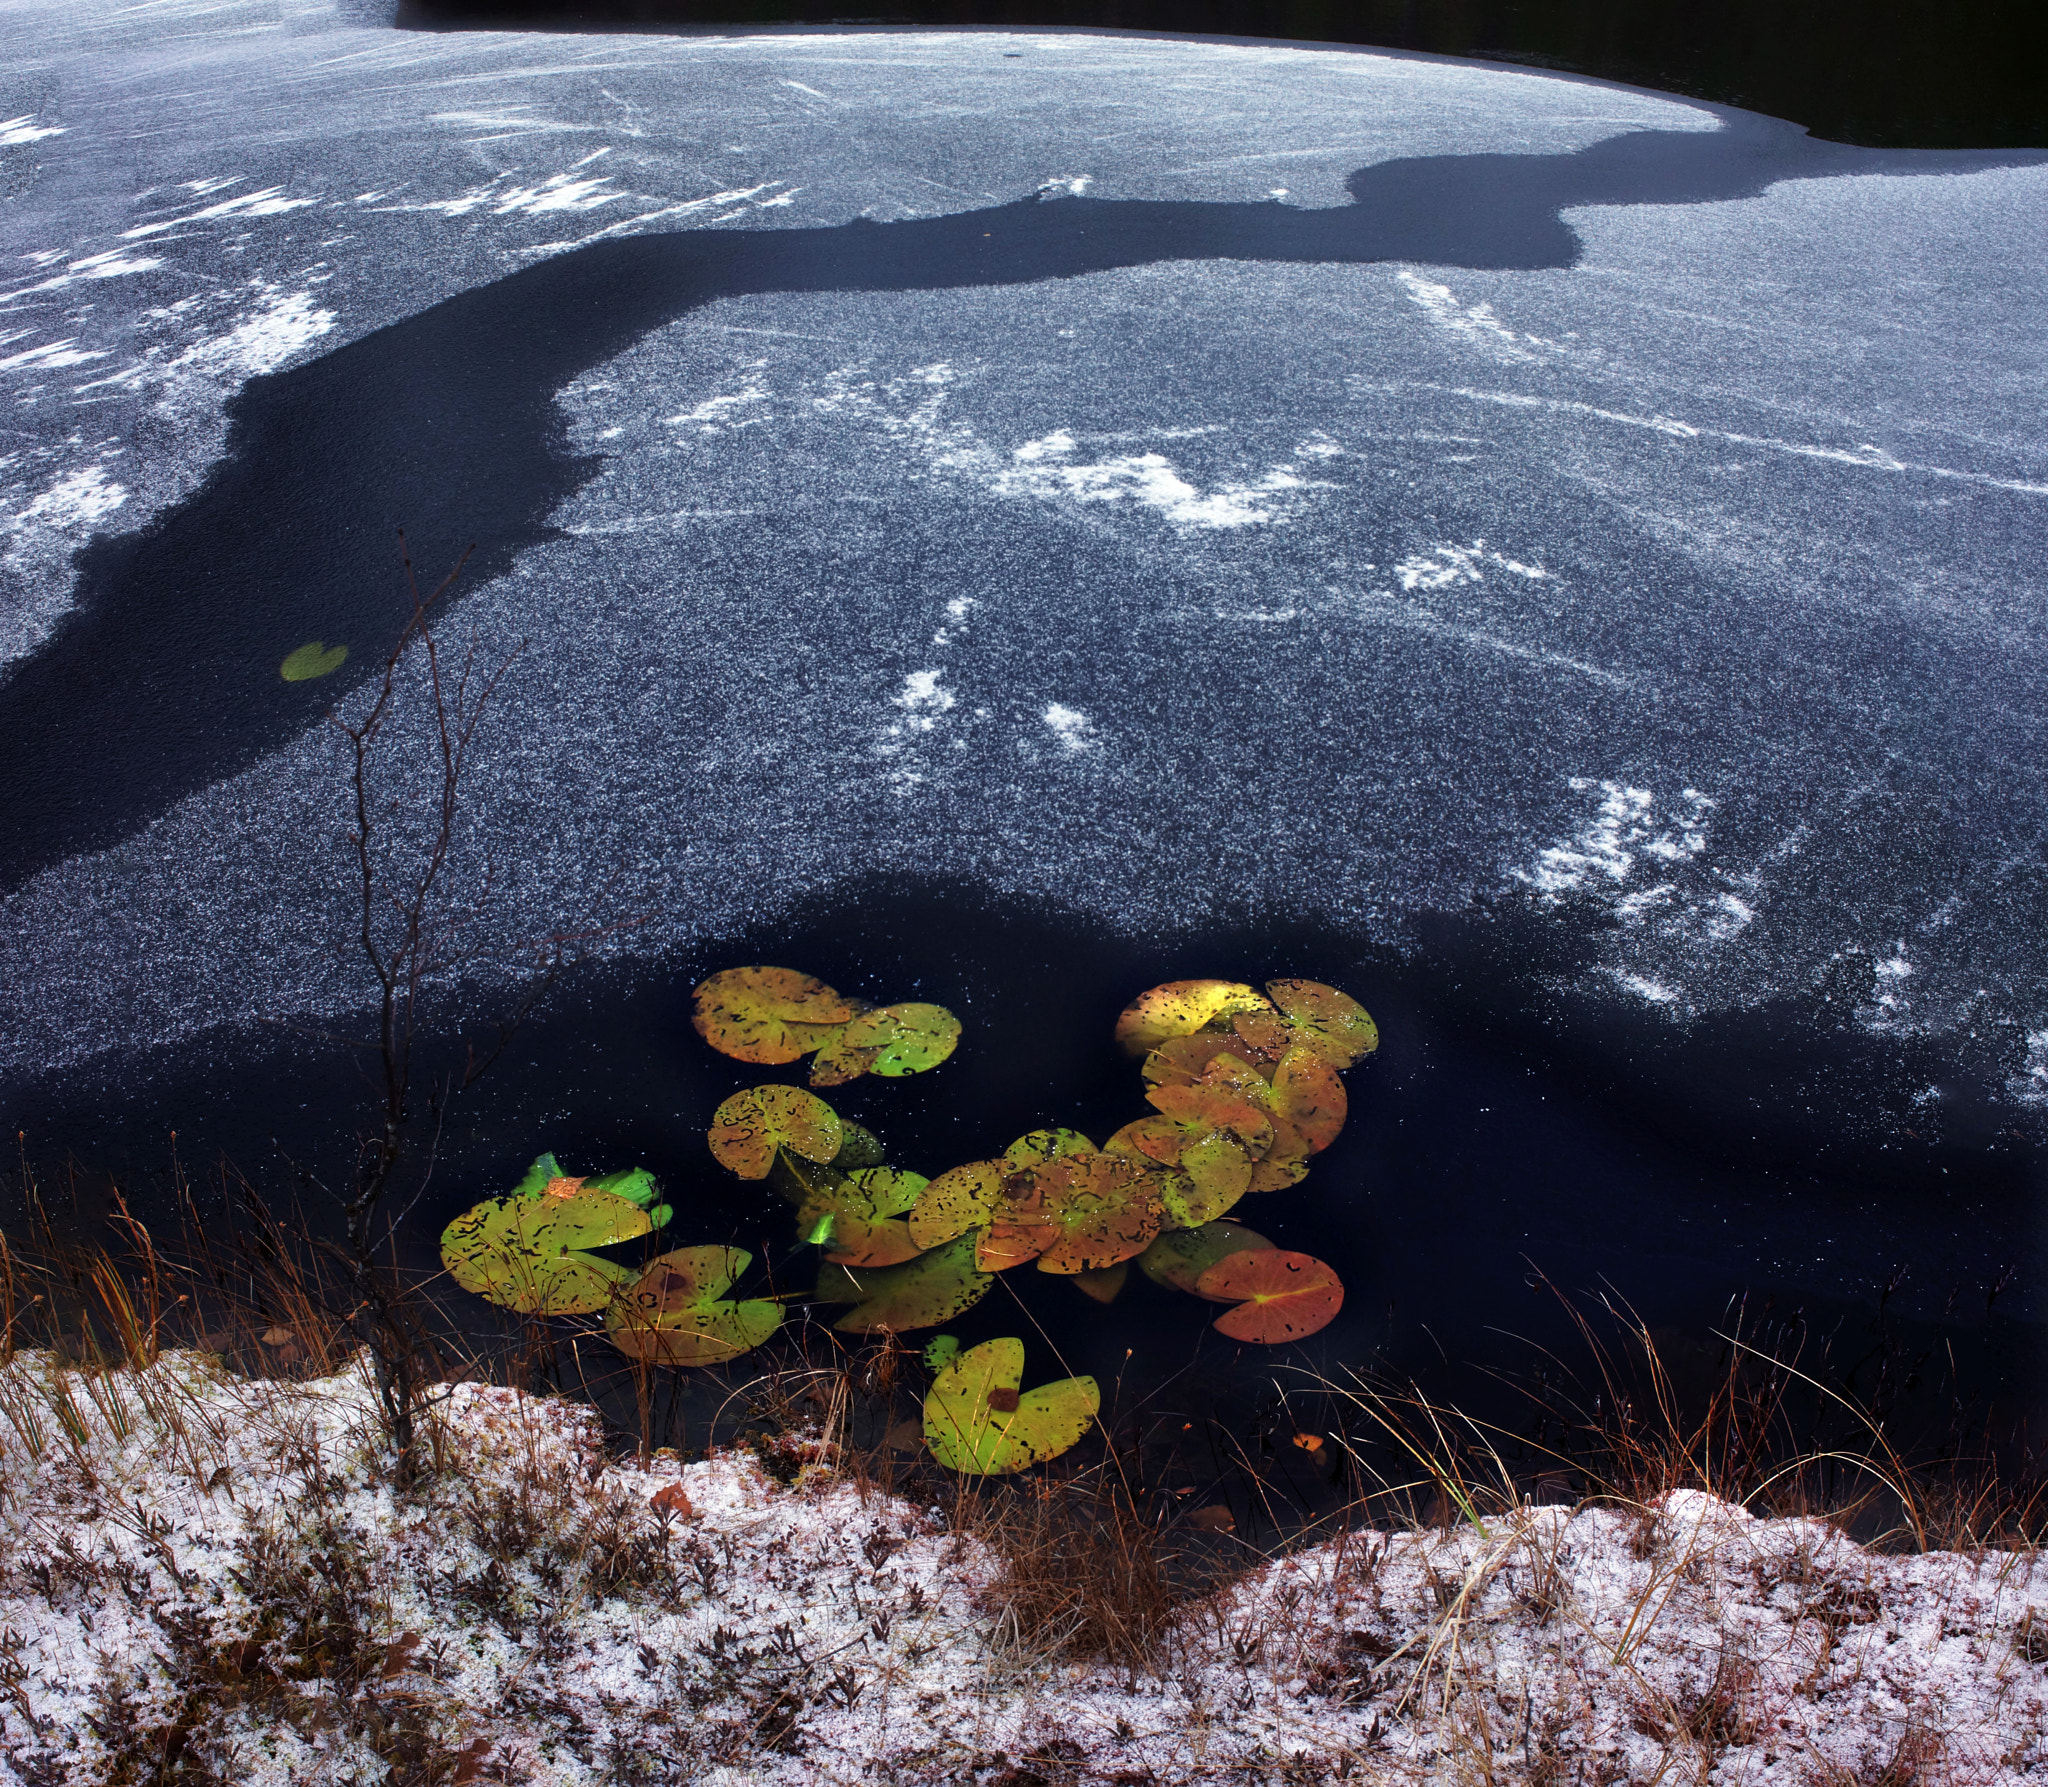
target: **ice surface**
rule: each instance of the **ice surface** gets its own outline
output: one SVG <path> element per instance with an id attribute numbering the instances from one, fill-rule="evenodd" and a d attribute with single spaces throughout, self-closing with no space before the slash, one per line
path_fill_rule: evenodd
<path id="1" fill-rule="evenodd" d="M 1584 981 L 1683 1018 L 1808 990 L 1844 956 L 1912 965 L 1874 978 L 1861 1018 L 1880 1029 L 1997 1037 L 2009 1089 L 2028 1096 L 2048 1008 L 2048 865 L 2042 862 L 2048 450 L 2036 236 L 2048 170 L 2021 157 L 1813 155 L 1795 130 L 1681 101 L 1523 72 L 1348 52 L 1036 34 L 418 35 L 254 6 L 178 17 L 27 7 L 9 47 L 52 71 L 0 153 L 24 173 L 0 228 L 0 653 L 36 651 L 71 601 L 66 557 L 92 528 L 142 528 L 197 488 L 220 449 L 233 391 L 600 235 L 889 225 L 1000 208 L 1181 200 L 1310 217 L 1352 205 L 1352 176 L 1424 156 L 1561 157 L 1645 130 L 1660 144 L 1730 139 L 1787 177 L 1705 204 L 1584 202 L 1567 210 L 1579 258 L 1535 267 L 1158 258 L 1034 284 L 881 292 L 753 292 L 688 311 L 558 393 L 567 449 L 602 462 L 537 548 L 460 610 L 487 652 L 533 642 L 508 681 L 479 776 L 513 936 L 577 908 L 589 862 L 617 866 L 620 905 L 651 916 L 617 948 L 659 953 L 774 916 L 839 872 L 958 872 L 1144 936 L 1195 922 L 1226 896 L 1398 945 L 1420 915 L 1499 896 L 1612 919 Z M 0 1079 L 358 998 L 332 953 L 336 759 L 318 729 L 107 852 L 55 866 L 0 906 Z M 1274 765 L 1314 826 L 1267 820 Z"/>

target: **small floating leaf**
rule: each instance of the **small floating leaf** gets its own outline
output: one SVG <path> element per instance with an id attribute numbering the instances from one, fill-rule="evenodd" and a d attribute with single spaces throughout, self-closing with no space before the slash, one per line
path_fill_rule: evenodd
<path id="1" fill-rule="evenodd" d="M 793 1061 L 829 1042 L 839 1027 L 856 1018 L 861 1008 L 819 980 L 792 970 L 763 965 L 725 970 L 706 979 L 695 990 L 694 1026 L 712 1047 L 733 1058 L 758 1065 L 777 1065 Z"/>
<path id="2" fill-rule="evenodd" d="M 737 1093 L 718 1106 L 708 1139 L 716 1159 L 744 1179 L 767 1178 L 779 1149 L 821 1164 L 832 1160 L 841 1150 L 844 1132 L 840 1117 L 815 1095 L 796 1087 L 769 1084 Z"/>
<path id="3" fill-rule="evenodd" d="M 348 656 L 348 647 L 340 645 L 329 647 L 318 639 L 297 648 L 285 657 L 280 667 L 280 674 L 288 683 L 321 679 L 337 670 Z"/>
<path id="4" fill-rule="evenodd" d="M 647 1362 L 674 1365 L 709 1365 L 733 1358 L 764 1343 L 780 1327 L 782 1306 L 772 1299 L 726 1301 L 726 1294 L 752 1261 L 744 1250 L 702 1244 L 675 1250 L 657 1258 L 607 1312 L 607 1335 L 622 1352 Z"/>
<path id="5" fill-rule="evenodd" d="M 906 1263 L 878 1268 L 851 1268 L 828 1261 L 820 1267 L 815 1295 L 821 1303 L 855 1302 L 856 1307 L 833 1324 L 838 1331 L 850 1333 L 897 1332 L 941 1325 L 979 1301 L 994 1280 L 974 1265 L 976 1236 L 972 1232 Z"/>
<path id="6" fill-rule="evenodd" d="M 1121 1292 L 1128 1278 L 1129 1262 L 1124 1261 L 1106 1268 L 1084 1270 L 1071 1276 L 1070 1282 L 1079 1290 L 1097 1302 L 1106 1305 L 1113 1302 Z"/>
<path id="7" fill-rule="evenodd" d="M 1267 982 L 1267 993 L 1295 1030 L 1297 1041 L 1312 1050 L 1335 1068 L 1346 1069 L 1378 1046 L 1377 1026 L 1362 1006 L 1341 991 L 1309 980 L 1284 979 Z"/>
<path id="8" fill-rule="evenodd" d="M 1220 1260 L 1237 1251 L 1271 1249 L 1272 1243 L 1257 1232 L 1234 1223 L 1213 1222 L 1194 1229 L 1162 1235 L 1138 1258 L 1139 1268 L 1160 1285 L 1195 1295 L 1205 1295 L 1196 1288 L 1201 1275 Z"/>
<path id="9" fill-rule="evenodd" d="M 992 1220 L 1007 1170 L 1001 1162 L 979 1161 L 952 1168 L 930 1181 L 907 1216 L 910 1234 L 921 1248 L 935 1248 L 974 1229 L 983 1228 Z"/>
<path id="10" fill-rule="evenodd" d="M 1218 1019 L 1234 1012 L 1266 1009 L 1269 1002 L 1249 985 L 1217 980 L 1187 980 L 1165 983 L 1142 994 L 1118 1018 L 1115 1039 L 1131 1054 L 1145 1056 L 1169 1038 L 1194 1034 Z"/>
<path id="11" fill-rule="evenodd" d="M 1218 1331 L 1246 1343 L 1277 1344 L 1297 1340 L 1322 1329 L 1337 1313 L 1344 1299 L 1341 1282 L 1330 1266 L 1306 1254 L 1269 1248 L 1233 1252 L 1206 1269 L 1196 1281 L 1197 1294 L 1214 1301 L 1231 1301 L 1237 1304 L 1213 1324 Z"/>
<path id="12" fill-rule="evenodd" d="M 960 1355 L 939 1374 L 924 1402 L 924 1438 L 936 1461 L 963 1474 L 1008 1474 L 1065 1453 L 1088 1431 L 1100 1408 L 1099 1388 L 1092 1377 L 1069 1378 L 1020 1393 L 1024 1362 L 1023 1341 L 1010 1338 L 988 1341 Z"/>
<path id="13" fill-rule="evenodd" d="M 834 1086 L 871 1072 L 884 1077 L 900 1077 L 934 1068 L 952 1054 L 961 1033 L 961 1023 L 951 1012 L 935 1004 L 911 1003 L 882 1007 L 862 1014 L 844 1027 L 819 1053 L 810 1077 L 812 1086 Z"/>

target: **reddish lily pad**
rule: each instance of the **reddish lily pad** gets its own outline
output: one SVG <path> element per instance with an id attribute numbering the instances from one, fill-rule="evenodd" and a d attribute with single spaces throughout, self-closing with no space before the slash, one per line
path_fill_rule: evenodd
<path id="1" fill-rule="evenodd" d="M 939 1373 L 925 1400 L 923 1429 L 926 1446 L 941 1465 L 964 1474 L 1009 1474 L 1063 1454 L 1083 1437 L 1099 1412 L 1099 1389 L 1093 1377 L 1069 1378 L 1024 1392 L 1020 1389 L 1024 1364 L 1023 1341 L 1007 1338 L 988 1341 L 959 1355 Z"/>
<path id="2" fill-rule="evenodd" d="M 1160 1285 L 1194 1295 L 1205 1295 L 1197 1287 L 1203 1273 L 1230 1254 L 1250 1250 L 1270 1250 L 1273 1244 L 1254 1230 L 1229 1222 L 1212 1222 L 1193 1229 L 1161 1235 L 1138 1259 L 1139 1268 Z"/>
<path id="3" fill-rule="evenodd" d="M 732 1058 L 758 1065 L 777 1065 L 794 1061 L 830 1040 L 839 1027 L 853 1020 L 863 1008 L 813 977 L 781 967 L 753 966 L 727 970 L 710 977 L 696 988 L 693 1023 L 709 1045 Z"/>
<path id="4" fill-rule="evenodd" d="M 840 1151 L 844 1139 L 841 1120 L 824 1101 L 799 1088 L 769 1084 L 737 1093 L 719 1106 L 707 1139 L 719 1162 L 745 1179 L 763 1179 L 770 1173 L 779 1149 L 815 1162 L 830 1162 Z"/>
<path id="5" fill-rule="evenodd" d="M 1126 1157 L 1097 1153 L 1058 1160 L 1037 1168 L 1032 1175 L 1043 1219 L 1054 1232 L 1038 1251 L 1037 1268 L 1048 1273 L 1072 1273 L 1108 1268 L 1138 1255 L 1159 1232 L 1163 1215 L 1157 1188 L 1157 1173 Z M 999 1212 L 996 1227 L 1004 1221 Z"/>
<path id="6" fill-rule="evenodd" d="M 1218 1331 L 1242 1342 L 1278 1345 L 1303 1338 L 1325 1326 L 1341 1309 L 1344 1288 L 1334 1271 L 1323 1262 L 1305 1254 L 1268 1248 L 1233 1252 L 1206 1269 L 1196 1281 L 1197 1294 L 1214 1301 L 1230 1301 L 1236 1304 L 1213 1324 Z"/>
<path id="7" fill-rule="evenodd" d="M 1217 980 L 1186 980 L 1166 983 L 1143 993 L 1119 1016 L 1115 1038 L 1130 1054 L 1144 1056 L 1172 1037 L 1190 1035 L 1235 1012 L 1268 1008 L 1268 1001 L 1249 985 Z"/>
<path id="8" fill-rule="evenodd" d="M 1319 1152 L 1328 1147 L 1342 1130 L 1348 1111 L 1348 1098 L 1335 1066 L 1306 1046 L 1290 1050 L 1277 1066 L 1272 1085 L 1273 1110 L 1306 1152 Z"/>

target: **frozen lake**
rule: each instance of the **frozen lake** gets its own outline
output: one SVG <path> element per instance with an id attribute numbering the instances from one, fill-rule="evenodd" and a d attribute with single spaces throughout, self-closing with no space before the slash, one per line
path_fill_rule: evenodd
<path id="1" fill-rule="evenodd" d="M 358 1002 L 338 888 L 339 756 L 320 714 L 389 640 L 401 614 L 395 528 L 433 572 L 479 541 L 458 614 L 493 659 L 525 640 L 483 744 L 477 838 L 501 868 L 491 922 L 520 937 L 603 898 L 646 919 L 610 948 L 656 977 L 834 901 L 965 888 L 1170 972 L 1186 939 L 1309 934 L 1381 964 L 1420 963 L 1476 910 L 1506 925 L 1571 1034 L 1670 1057 L 1796 1010 L 1862 1071 L 1743 1088 L 1743 1110 L 1887 1151 L 1946 1145 L 1916 1171 L 1983 1172 L 1998 1209 L 1876 1238 L 1835 1276 L 1863 1282 L 1897 1246 L 1974 1289 L 2014 1262 L 2038 1299 L 2038 1126 L 2048 1105 L 2048 455 L 2045 153 L 1847 150 L 1760 117 L 1578 79 L 1362 51 L 1029 33 L 534 37 L 400 34 L 359 8 L 293 4 L 118 8 L 10 4 L 0 105 L 0 1084 L 25 1111 L 247 1052 L 259 1018 L 325 1022 Z M 352 654 L 331 680 L 287 684 L 278 664 L 315 638 Z"/>

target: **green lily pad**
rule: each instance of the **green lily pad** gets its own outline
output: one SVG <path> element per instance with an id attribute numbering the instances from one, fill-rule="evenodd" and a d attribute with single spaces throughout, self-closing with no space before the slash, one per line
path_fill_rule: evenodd
<path id="1" fill-rule="evenodd" d="M 820 1266 L 815 1297 L 825 1303 L 853 1303 L 857 1306 L 833 1324 L 838 1331 L 850 1333 L 899 1332 L 941 1325 L 971 1306 L 983 1296 L 994 1279 L 975 1266 L 975 1233 L 969 1233 L 905 1263 L 878 1268 L 855 1268 L 828 1261 Z"/>
<path id="2" fill-rule="evenodd" d="M 693 1022 L 700 1035 L 718 1052 L 756 1065 L 777 1065 L 794 1061 L 828 1043 L 842 1026 L 858 1016 L 862 1007 L 815 978 L 792 970 L 765 965 L 728 969 L 706 979 L 695 989 Z"/>
<path id="3" fill-rule="evenodd" d="M 1310 980 L 1284 979 L 1267 983 L 1267 993 L 1294 1030 L 1298 1042 L 1311 1049 L 1334 1068 L 1346 1069 L 1378 1046 L 1378 1031 L 1373 1019 L 1359 1003 L 1337 989 Z"/>
<path id="4" fill-rule="evenodd" d="M 855 1018 L 818 1052 L 809 1081 L 815 1087 L 838 1085 L 870 1072 L 883 1077 L 900 1077 L 926 1071 L 946 1060 L 954 1050 L 962 1030 L 959 1020 L 942 1006 L 924 1003 L 908 1003 L 876 1008 Z"/>
<path id="5" fill-rule="evenodd" d="M 666 1206 L 646 1207 L 656 1193 L 653 1177 L 641 1170 L 607 1176 L 624 1193 L 561 1174 L 553 1155 L 542 1155 L 508 1197 L 485 1199 L 447 1225 L 441 1240 L 442 1260 L 456 1284 L 522 1314 L 558 1315 L 592 1313 L 606 1307 L 621 1286 L 636 1276 L 624 1268 L 581 1251 L 638 1238 L 667 1222 L 671 1213 Z"/>
<path id="6" fill-rule="evenodd" d="M 775 1333 L 783 1318 L 780 1303 L 769 1299 L 728 1300 L 726 1294 L 751 1262 L 751 1255 L 737 1248 L 703 1245 L 674 1250 L 657 1258 L 607 1309 L 607 1335 L 622 1352 L 646 1362 L 673 1365 L 710 1365 L 738 1356 L 762 1344 Z"/>
<path id="7" fill-rule="evenodd" d="M 295 649 L 283 659 L 279 672 L 286 682 L 300 682 L 321 679 L 339 669 L 349 654 L 346 645 L 326 646 L 322 641 L 314 640 Z"/>
<path id="8" fill-rule="evenodd" d="M 840 1148 L 830 1164 L 841 1172 L 851 1173 L 868 1168 L 881 1166 L 885 1160 L 885 1152 L 879 1139 L 864 1126 L 842 1118 L 842 1140 Z"/>
<path id="9" fill-rule="evenodd" d="M 1167 1288 L 1199 1296 L 1198 1281 L 1209 1267 L 1233 1252 L 1271 1248 L 1273 1243 L 1254 1231 L 1234 1223 L 1214 1222 L 1195 1229 L 1161 1235 L 1138 1259 L 1138 1266 L 1149 1278 Z M 1235 1296 L 1215 1300 L 1238 1301 Z"/>
<path id="10" fill-rule="evenodd" d="M 772 1171 L 778 1149 L 817 1163 L 833 1161 L 843 1146 L 844 1130 L 840 1119 L 825 1102 L 801 1088 L 769 1084 L 735 1094 L 718 1106 L 708 1138 L 711 1150 L 720 1163 L 744 1179 L 764 1179 Z"/>
<path id="11" fill-rule="evenodd" d="M 990 1340 L 963 1353 L 940 1372 L 924 1402 L 925 1444 L 939 1464 L 966 1475 L 1009 1474 L 1063 1454 L 1083 1437 L 1099 1412 L 1099 1389 L 1093 1377 L 1068 1378 L 1021 1393 L 1025 1345 L 1017 1338 Z"/>
<path id="12" fill-rule="evenodd" d="M 961 1343 L 954 1335 L 940 1334 L 929 1341 L 924 1349 L 922 1357 L 927 1369 L 935 1373 L 942 1370 L 960 1355 Z"/>
<path id="13" fill-rule="evenodd" d="M 1268 1009 L 1268 1001 L 1249 985 L 1217 980 L 1188 980 L 1165 983 L 1142 994 L 1118 1017 L 1116 1040 L 1132 1055 L 1145 1056 L 1168 1039 L 1195 1033 L 1236 1012 Z"/>
<path id="14" fill-rule="evenodd" d="M 930 1181 L 907 1216 L 908 1231 L 921 1249 L 935 1248 L 973 1230 L 983 1228 L 992 1220 L 1008 1168 L 1000 1161 L 975 1161 L 948 1170 Z"/>

